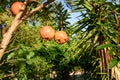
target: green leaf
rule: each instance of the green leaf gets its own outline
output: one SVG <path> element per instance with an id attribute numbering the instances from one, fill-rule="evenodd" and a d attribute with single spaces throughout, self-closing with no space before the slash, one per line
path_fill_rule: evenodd
<path id="1" fill-rule="evenodd" d="M 92 10 L 92 6 L 87 2 L 89 1 L 85 1 L 83 5 L 89 10 L 91 11 Z"/>
<path id="2" fill-rule="evenodd" d="M 110 59 L 109 67 L 110 69 L 115 66 L 118 62 L 118 60 L 116 59 L 112 59 L 111 61 Z"/>
<path id="3" fill-rule="evenodd" d="M 103 44 L 99 46 L 97 46 L 96 50 L 99 50 L 105 48 L 111 47 L 115 47 L 117 45 L 113 44 Z"/>
<path id="4" fill-rule="evenodd" d="M 0 12 L 4 12 L 5 10 L 2 8 L 0 8 Z"/>
<path id="5" fill-rule="evenodd" d="M 11 53 L 8 55 L 7 60 L 9 60 L 16 55 L 15 54 L 13 51 L 12 53 Z"/>
<path id="6" fill-rule="evenodd" d="M 30 52 L 27 56 L 27 59 L 31 59 L 35 54 L 34 52 Z"/>
<path id="7" fill-rule="evenodd" d="M 109 54 L 112 54 L 116 49 L 117 48 L 112 48 L 109 50 Z"/>

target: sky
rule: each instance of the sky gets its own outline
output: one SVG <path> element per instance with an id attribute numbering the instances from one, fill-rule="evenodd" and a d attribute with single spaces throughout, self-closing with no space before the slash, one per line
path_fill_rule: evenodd
<path id="1" fill-rule="evenodd" d="M 77 17 L 81 14 L 79 13 L 75 12 L 77 13 L 71 13 L 71 17 L 70 15 L 71 19 L 66 20 L 68 21 L 72 24 L 76 22 L 77 20 L 78 22 L 78 18 Z"/>
<path id="2" fill-rule="evenodd" d="M 72 24 L 76 22 L 77 20 L 78 22 L 78 18 L 77 17 L 81 14 L 77 12 L 73 13 L 69 13 L 72 14 L 70 16 L 71 18 L 66 21 L 68 21 Z M 58 2 L 62 2 L 66 8 L 66 9 L 70 10 L 71 9 L 67 8 L 66 4 L 63 3 L 65 3 L 64 0 L 55 0 Z"/>

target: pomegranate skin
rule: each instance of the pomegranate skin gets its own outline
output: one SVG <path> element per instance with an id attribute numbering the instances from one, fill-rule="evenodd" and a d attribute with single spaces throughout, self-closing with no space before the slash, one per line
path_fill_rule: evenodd
<path id="1" fill-rule="evenodd" d="M 12 4 L 10 9 L 13 15 L 17 15 L 19 12 L 22 6 L 24 5 L 23 2 L 16 2 L 12 3 Z M 22 14 L 25 14 L 27 9 L 26 9 L 24 13 Z"/>
<path id="2" fill-rule="evenodd" d="M 65 31 L 57 31 L 55 34 L 54 38 L 55 42 L 56 42 L 60 44 L 62 44 L 68 41 L 68 36 Z"/>
<path id="3" fill-rule="evenodd" d="M 50 40 L 54 38 L 55 31 L 54 30 L 51 26 L 45 26 L 41 28 L 40 31 L 40 35 L 42 39 L 46 40 Z"/>

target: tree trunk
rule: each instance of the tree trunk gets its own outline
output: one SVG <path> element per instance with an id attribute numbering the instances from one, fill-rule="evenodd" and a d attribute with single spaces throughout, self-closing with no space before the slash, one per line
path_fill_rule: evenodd
<path id="1" fill-rule="evenodd" d="M 117 66 L 114 66 L 112 69 L 112 77 L 116 78 L 114 79 L 116 80 L 120 80 L 120 71 Z"/>
<path id="2" fill-rule="evenodd" d="M 106 48 L 104 48 L 98 51 L 99 55 L 99 56 L 101 59 L 100 63 L 99 61 L 101 73 L 105 73 L 109 74 L 109 65 L 110 57 L 108 51 L 108 49 Z M 99 37 L 99 45 L 105 44 L 104 43 L 104 38 L 101 34 Z M 101 76 L 102 76 L 102 75 L 101 74 Z"/>

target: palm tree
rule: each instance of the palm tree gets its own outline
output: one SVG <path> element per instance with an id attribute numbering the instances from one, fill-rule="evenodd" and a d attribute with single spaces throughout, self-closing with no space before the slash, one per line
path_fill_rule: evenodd
<path id="1" fill-rule="evenodd" d="M 76 54 L 81 56 L 82 55 L 88 52 L 90 53 L 88 54 L 92 54 L 91 57 L 95 54 L 99 62 L 99 66 L 102 78 L 104 79 L 105 78 L 109 80 L 111 77 L 110 78 L 111 71 L 110 66 L 109 62 L 110 64 L 112 61 L 112 59 L 116 58 L 115 56 L 119 57 L 118 56 L 117 53 L 119 53 L 118 50 L 114 51 L 111 50 L 114 48 L 111 48 L 112 44 L 117 45 L 115 46 L 119 48 L 119 46 L 117 46 L 119 43 L 119 39 L 118 41 L 119 36 L 119 32 L 118 34 L 119 28 L 115 25 L 118 24 L 119 24 L 118 18 L 117 16 L 119 13 L 117 9 L 117 7 L 118 5 L 114 2 L 103 0 L 100 1 L 96 0 L 76 0 L 73 2 L 71 2 L 72 6 L 75 6 L 73 7 L 72 7 L 74 12 L 80 12 L 80 15 L 78 16 L 79 20 L 75 25 L 74 28 L 74 34 L 76 34 L 78 43 L 74 45 L 75 47 L 73 48 L 73 45 L 71 49 L 74 49 L 79 50 L 75 52 L 77 53 Z M 116 80 L 120 80 L 117 77 L 119 76 L 114 76 L 114 75 L 118 73 L 112 74 L 112 77 L 113 75 L 116 79 Z M 110 51 L 112 51 L 111 53 L 110 55 Z M 116 64 L 118 63 L 113 63 Z M 99 46 L 101 47 L 98 47 Z"/>

